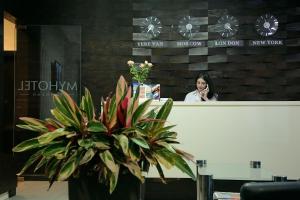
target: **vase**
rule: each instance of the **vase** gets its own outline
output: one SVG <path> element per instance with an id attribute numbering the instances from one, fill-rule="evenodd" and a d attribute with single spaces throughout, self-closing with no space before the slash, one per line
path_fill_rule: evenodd
<path id="1" fill-rule="evenodd" d="M 144 200 L 144 191 L 145 185 L 140 182 L 136 177 L 130 174 L 125 175 L 120 175 L 119 178 L 118 183 L 115 189 L 112 194 L 109 194 L 109 188 L 102 183 L 98 183 L 97 176 L 92 176 L 82 175 L 78 178 L 73 178 L 68 181 L 68 185 L 69 189 L 68 192 L 69 196 L 69 200 L 127 200 Z"/>
<path id="2" fill-rule="evenodd" d="M 134 82 L 132 83 L 133 95 L 136 93 L 138 85 L 140 87 L 140 91 L 139 98 L 141 99 L 145 99 L 146 97 L 146 91 L 145 93 L 146 85 L 144 83 Z"/>

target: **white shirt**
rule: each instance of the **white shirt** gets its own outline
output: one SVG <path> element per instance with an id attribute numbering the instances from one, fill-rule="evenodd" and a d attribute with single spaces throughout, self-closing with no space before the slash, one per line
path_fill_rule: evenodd
<path id="1" fill-rule="evenodd" d="M 188 93 L 185 97 L 184 101 L 187 102 L 199 102 L 203 101 L 200 96 L 199 92 L 196 90 L 193 91 Z M 217 96 L 213 96 L 212 98 L 207 101 L 215 101 L 217 100 L 216 97 Z"/>

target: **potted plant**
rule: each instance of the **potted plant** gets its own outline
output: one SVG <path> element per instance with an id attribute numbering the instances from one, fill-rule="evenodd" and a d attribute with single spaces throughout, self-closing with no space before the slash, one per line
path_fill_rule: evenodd
<path id="1" fill-rule="evenodd" d="M 152 63 L 148 62 L 149 61 L 144 61 L 144 63 L 135 63 L 134 61 L 130 60 L 127 63 L 130 69 L 129 71 L 131 75 L 133 80 L 137 81 L 139 85 L 143 85 L 143 84 L 147 78 L 149 73 L 153 66 Z"/>
<path id="2" fill-rule="evenodd" d="M 171 130 L 174 126 L 164 126 L 172 107 L 172 99 L 168 99 L 158 110 L 149 110 L 150 100 L 138 104 L 139 89 L 133 96 L 131 88 L 127 86 L 125 79 L 121 76 L 118 81 L 115 94 L 102 101 L 100 116 L 97 116 L 90 92 L 86 89 L 79 106 L 65 91 L 52 95 L 55 107 L 51 112 L 54 118 L 48 118 L 43 120 L 27 117 L 20 118 L 24 123 L 16 126 L 32 131 L 37 132 L 37 136 L 22 142 L 13 148 L 13 152 L 21 152 L 29 150 L 35 150 L 18 175 L 20 175 L 32 165 L 36 164 L 35 171 L 43 167 L 50 183 L 49 189 L 55 180 L 62 181 L 67 180 L 71 183 L 78 182 L 83 177 L 88 179 L 84 182 L 94 185 L 95 190 L 91 192 L 87 191 L 93 186 L 87 186 L 80 182 L 79 189 L 74 190 L 90 193 L 94 193 L 101 191 L 107 194 L 83 194 L 85 199 L 113 199 L 118 189 L 117 183 L 124 179 L 126 189 L 120 189 L 123 199 L 135 199 L 139 197 L 126 197 L 125 191 L 136 193 L 137 189 L 129 190 L 130 185 L 138 186 L 139 181 L 144 182 L 142 171 L 147 170 L 149 165 L 156 167 L 163 182 L 165 182 L 162 166 L 168 169 L 174 166 L 195 179 L 194 174 L 184 159 L 193 160 L 191 155 L 173 146 L 177 142 L 177 133 Z M 79 194 L 73 195 L 69 193 L 71 199 L 80 199 Z M 99 181 L 101 186 L 95 186 Z M 115 199 L 120 199 L 117 194 Z"/>

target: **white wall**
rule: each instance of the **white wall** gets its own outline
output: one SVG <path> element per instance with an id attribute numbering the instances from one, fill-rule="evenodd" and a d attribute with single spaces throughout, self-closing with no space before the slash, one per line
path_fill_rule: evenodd
<path id="1" fill-rule="evenodd" d="M 175 102 L 168 121 L 172 124 L 178 125 L 174 128 L 178 133 L 178 139 L 182 144 L 177 146 L 194 155 L 195 159 L 204 159 L 208 161 L 208 167 L 210 163 L 227 164 L 233 164 L 249 166 L 250 160 L 260 160 L 263 168 L 275 175 L 280 176 L 288 176 L 289 179 L 299 179 L 300 177 L 300 108 L 300 102 L 296 101 L 290 102 L 286 101 L 282 102 L 265 101 L 259 102 L 248 102 L 206 102 L 195 104 L 187 104 L 183 102 Z M 165 170 L 166 177 L 187 177 L 177 170 Z M 155 168 L 149 172 L 149 177 L 154 177 L 158 176 Z M 158 102 L 153 102 L 154 107 L 162 104 Z M 195 170 L 195 165 L 191 164 L 192 169 Z"/>

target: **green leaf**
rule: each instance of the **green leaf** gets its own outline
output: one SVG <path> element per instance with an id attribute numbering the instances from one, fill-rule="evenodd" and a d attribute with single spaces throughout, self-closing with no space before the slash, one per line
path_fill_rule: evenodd
<path id="1" fill-rule="evenodd" d="M 72 118 L 72 114 L 68 111 L 67 105 L 65 105 L 60 96 L 56 94 L 54 94 L 53 97 L 53 102 L 57 110 L 58 110 L 62 113 L 69 118 Z"/>
<path id="2" fill-rule="evenodd" d="M 93 143 L 97 149 L 102 150 L 107 150 L 111 148 L 110 146 L 105 144 L 106 143 L 100 142 L 93 142 Z"/>
<path id="3" fill-rule="evenodd" d="M 90 121 L 88 124 L 88 131 L 91 132 L 107 132 L 107 128 L 100 122 L 96 121 Z"/>
<path id="4" fill-rule="evenodd" d="M 22 142 L 16 146 L 12 149 L 15 152 L 21 152 L 32 149 L 37 148 L 42 146 L 44 146 L 40 144 L 37 138 L 33 138 L 33 139 L 26 140 Z"/>
<path id="5" fill-rule="evenodd" d="M 48 146 L 49 147 L 44 148 L 44 150 L 42 154 L 45 157 L 52 157 L 57 154 L 60 153 L 64 152 L 65 150 L 65 144 L 63 143 L 57 143 L 53 144 Z"/>
<path id="6" fill-rule="evenodd" d="M 36 153 L 31 156 L 30 157 L 27 161 L 22 169 L 17 175 L 18 176 L 19 176 L 25 172 L 28 168 L 42 156 L 42 153 L 43 149 L 36 152 Z"/>
<path id="7" fill-rule="evenodd" d="M 34 172 L 35 172 L 48 162 L 50 158 L 47 158 L 43 157 L 36 166 L 34 170 Z"/>
<path id="8" fill-rule="evenodd" d="M 61 168 L 57 178 L 60 181 L 66 180 L 69 176 L 71 176 L 78 166 L 79 162 L 78 161 L 78 153 L 76 150 L 76 152 L 72 154 L 69 158 L 63 165 Z"/>
<path id="9" fill-rule="evenodd" d="M 129 142 L 129 155 L 132 160 L 135 161 L 139 160 L 141 156 L 141 154 L 139 146 L 132 142 Z"/>
<path id="10" fill-rule="evenodd" d="M 150 149 L 150 148 L 147 142 L 144 138 L 140 137 L 134 137 L 136 138 L 131 138 L 132 141 L 138 145 L 144 148 L 149 149 Z"/>
<path id="11" fill-rule="evenodd" d="M 37 138 L 40 144 L 47 144 L 54 140 L 55 139 L 59 137 L 64 136 L 72 133 L 64 130 L 66 129 L 62 128 L 59 128 L 61 129 L 56 129 L 55 131 L 46 133 L 42 135 Z"/>
<path id="12" fill-rule="evenodd" d="M 57 128 L 63 128 L 64 127 L 63 124 L 62 124 L 59 122 L 51 118 L 46 118 L 45 121 L 49 124 Z"/>
<path id="13" fill-rule="evenodd" d="M 86 149 L 88 149 L 94 146 L 93 140 L 91 139 L 78 139 L 78 145 L 85 148 Z"/>
<path id="14" fill-rule="evenodd" d="M 165 177 L 163 172 L 162 168 L 158 162 L 156 166 L 156 167 L 160 176 L 162 182 L 165 183 L 166 183 Z"/>
<path id="15" fill-rule="evenodd" d="M 57 109 L 51 109 L 50 111 L 53 116 L 60 122 L 65 126 L 70 126 L 73 124 L 69 122 L 72 121 L 71 119 L 67 117 Z"/>
<path id="16" fill-rule="evenodd" d="M 85 89 L 86 105 L 87 108 L 86 111 L 89 121 L 90 120 L 94 119 L 94 116 L 95 114 L 93 101 L 90 93 L 88 89 L 86 87 Z"/>
<path id="17" fill-rule="evenodd" d="M 111 195 L 114 190 L 117 184 L 118 180 L 120 166 L 118 165 L 116 165 L 117 167 L 115 172 L 111 172 L 110 176 L 109 177 L 109 191 Z"/>
<path id="18" fill-rule="evenodd" d="M 128 151 L 129 141 L 127 137 L 128 136 L 126 136 L 122 134 L 118 135 L 114 135 L 114 136 L 118 142 L 118 143 L 122 150 L 125 155 L 128 155 Z"/>
<path id="19" fill-rule="evenodd" d="M 173 105 L 173 101 L 172 99 L 168 99 L 160 109 L 156 116 L 156 119 L 160 121 L 158 122 L 154 122 L 154 124 L 152 128 L 152 130 L 155 130 L 163 127 L 166 119 L 167 119 L 171 110 Z"/>
<path id="20" fill-rule="evenodd" d="M 174 132 L 173 132 L 170 134 L 169 134 L 170 132 L 168 131 L 177 125 L 170 125 L 172 126 L 168 126 L 157 129 L 154 131 L 153 135 L 155 135 L 155 138 L 165 137 L 169 137 L 167 136 L 169 135 L 173 135 Z"/>
<path id="21" fill-rule="evenodd" d="M 135 126 L 136 124 L 144 114 L 146 112 L 150 105 L 152 101 L 150 98 L 149 100 L 147 100 L 140 105 L 138 107 L 135 111 L 132 118 L 132 126 Z"/>
<path id="22" fill-rule="evenodd" d="M 80 161 L 79 165 L 82 165 L 89 162 L 94 156 L 96 152 L 91 148 L 87 150 L 83 157 Z"/>
<path id="23" fill-rule="evenodd" d="M 173 157 L 175 162 L 176 167 L 180 169 L 180 170 L 188 175 L 194 180 L 196 180 L 196 178 L 189 166 L 184 159 L 180 156 L 176 154 L 175 153 Z"/>
<path id="24" fill-rule="evenodd" d="M 101 159 L 104 163 L 108 169 L 110 169 L 111 172 L 116 172 L 118 168 L 117 164 L 114 161 L 114 159 L 112 155 L 109 150 L 105 150 L 104 152 L 99 153 L 99 155 Z"/>
<path id="25" fill-rule="evenodd" d="M 80 111 L 75 102 L 69 94 L 62 90 L 60 90 L 61 95 L 54 95 L 54 101 L 55 105 L 58 107 L 54 108 L 59 112 L 62 113 L 60 114 L 66 118 L 64 119 L 68 119 L 68 121 L 74 126 L 78 128 L 80 127 L 81 115 L 82 115 Z M 56 102 L 60 102 L 57 105 Z M 58 101 L 55 102 L 55 99 L 56 100 Z"/>
<path id="26" fill-rule="evenodd" d="M 110 145 L 109 140 L 106 135 L 102 134 L 93 134 L 92 137 L 93 143 L 95 148 L 96 147 L 97 149 L 104 150 L 110 149 Z"/>
<path id="27" fill-rule="evenodd" d="M 121 163 L 125 166 L 126 166 L 131 173 L 138 178 L 139 178 L 142 183 L 144 182 L 144 177 L 142 175 L 141 169 L 139 165 L 135 162 L 130 161 L 126 163 Z"/>
<path id="28" fill-rule="evenodd" d="M 58 165 L 59 165 L 61 161 L 62 160 L 52 159 L 48 165 L 47 164 L 46 170 L 49 178 L 51 179 L 54 175 L 58 173 L 59 170 Z"/>
<path id="29" fill-rule="evenodd" d="M 111 122 L 115 123 L 117 119 L 117 114 L 116 110 L 117 112 L 116 96 L 115 95 L 111 98 L 108 111 L 108 120 Z"/>
<path id="30" fill-rule="evenodd" d="M 117 83 L 116 92 L 116 104 L 117 106 L 126 93 L 127 89 L 127 83 L 123 76 L 120 76 L 120 77 Z"/>
<path id="31" fill-rule="evenodd" d="M 45 122 L 41 120 L 33 118 L 27 117 L 20 117 L 19 119 L 21 120 L 25 123 L 29 125 L 44 127 L 45 127 Z"/>
<path id="32" fill-rule="evenodd" d="M 163 149 L 164 150 L 160 150 L 155 152 L 155 156 L 160 163 L 168 169 L 169 169 L 174 166 L 175 162 L 173 158 L 174 153 L 172 153 L 167 150 Z"/>
<path id="33" fill-rule="evenodd" d="M 21 125 L 16 125 L 17 127 L 28 130 L 36 132 L 44 133 L 42 132 L 48 132 L 48 129 L 46 127 L 31 125 L 23 125 L 19 124 Z"/>
<path id="34" fill-rule="evenodd" d="M 172 145 L 171 145 L 166 142 L 161 141 L 157 141 L 156 144 L 165 148 L 169 151 L 173 153 L 177 153 L 176 152 Z"/>

